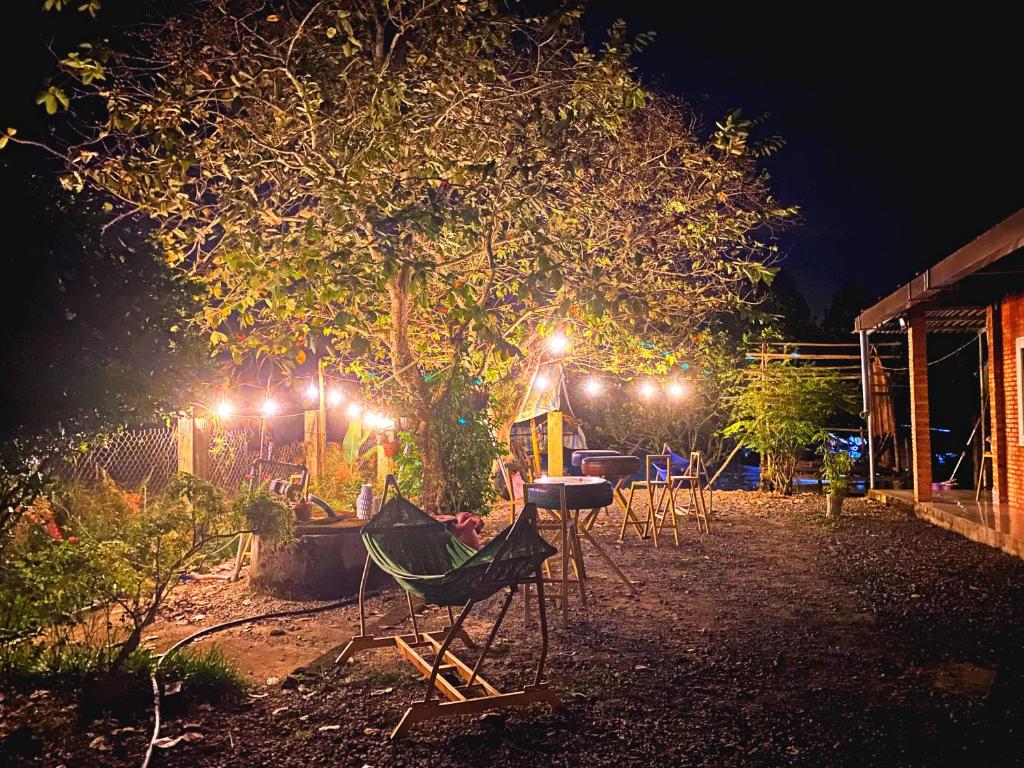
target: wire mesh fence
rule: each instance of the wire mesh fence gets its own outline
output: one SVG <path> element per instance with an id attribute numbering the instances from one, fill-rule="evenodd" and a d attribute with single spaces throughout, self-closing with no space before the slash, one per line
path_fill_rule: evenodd
<path id="1" fill-rule="evenodd" d="M 175 426 L 155 429 L 128 430 L 115 435 L 86 451 L 66 459 L 57 466 L 55 474 L 66 483 L 90 485 L 96 483 L 105 475 L 122 487 L 136 489 L 145 485 L 150 492 L 158 492 L 163 489 L 178 470 L 178 436 Z M 260 437 L 258 428 L 244 426 L 228 429 L 217 429 L 209 436 L 208 479 L 230 497 L 245 489 L 254 460 L 260 457 Z M 305 463 L 305 445 L 300 441 L 284 443 L 267 442 L 263 457 L 286 463 Z"/>
<path id="2" fill-rule="evenodd" d="M 253 461 L 257 457 L 259 449 L 259 436 L 257 430 L 245 427 L 219 430 L 210 437 L 209 478 L 211 482 L 229 495 L 234 495 L 243 489 Z"/>
<path id="3" fill-rule="evenodd" d="M 145 485 L 150 491 L 157 491 L 165 487 L 177 470 L 178 461 L 176 431 L 171 427 L 125 431 L 111 436 L 103 442 L 82 453 L 66 458 L 57 468 L 55 474 L 69 484 L 91 484 L 96 482 L 105 474 L 122 487 L 136 489 Z"/>

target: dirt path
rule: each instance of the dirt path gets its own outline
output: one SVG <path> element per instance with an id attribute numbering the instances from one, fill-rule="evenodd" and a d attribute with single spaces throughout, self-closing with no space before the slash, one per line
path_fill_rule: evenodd
<path id="1" fill-rule="evenodd" d="M 421 728 L 407 742 L 389 743 L 385 737 L 408 703 L 423 692 L 417 677 L 391 653 L 377 650 L 289 689 L 265 682 L 324 655 L 354 627 L 354 609 L 232 632 L 215 640 L 259 686 L 246 700 L 184 713 L 168 721 L 163 733 L 175 737 L 189 727 L 204 737 L 160 753 L 155 766 L 467 766 L 888 765 L 1013 764 L 1024 759 L 1021 718 L 1024 713 L 1024 563 L 865 500 L 848 502 L 848 514 L 835 529 L 821 525 L 820 498 L 777 499 L 747 492 L 718 493 L 711 537 L 698 538 L 691 523 L 682 546 L 656 549 L 634 537 L 615 545 L 616 519 L 595 530 L 621 567 L 642 585 L 640 599 L 629 598 L 596 557 L 588 561 L 593 585 L 588 608 L 574 603 L 568 630 L 555 619 L 548 677 L 566 703 L 557 713 L 535 708 L 482 718 L 464 718 Z M 51 752 L 26 765 L 136 764 L 146 741 L 142 732 L 110 736 L 111 752 L 89 752 L 90 734 L 114 732 L 117 723 L 73 724 L 47 696 L 32 700 L 8 699 L 4 730 L 45 713 L 49 724 L 64 722 L 64 735 L 47 743 Z M 160 626 L 158 644 L 210 621 L 268 609 L 278 603 L 248 595 L 242 586 L 202 584 L 179 601 Z M 523 635 L 520 607 L 507 621 L 488 672 L 495 683 L 513 686 L 536 658 L 532 634 Z M 397 604 L 395 595 L 371 601 L 379 619 Z M 435 608 L 423 620 L 442 618 Z"/>

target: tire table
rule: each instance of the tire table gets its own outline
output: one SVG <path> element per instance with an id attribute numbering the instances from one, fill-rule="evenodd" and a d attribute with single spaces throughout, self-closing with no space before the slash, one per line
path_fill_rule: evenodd
<path id="1" fill-rule="evenodd" d="M 632 593 L 636 593 L 635 587 L 580 521 L 580 511 L 587 510 L 592 515 L 613 502 L 612 485 L 600 477 L 576 476 L 553 476 L 540 478 L 525 488 L 525 501 L 535 503 L 537 507 L 548 511 L 555 521 L 539 525 L 541 530 L 556 530 L 560 539 L 560 577 L 551 581 L 558 585 L 563 620 L 568 622 L 568 600 L 570 583 L 576 583 L 583 606 L 587 604 L 586 585 L 587 576 L 583 558 L 581 543 L 584 539 L 629 588 Z M 570 579 L 569 573 L 570 561 L 576 578 Z"/>
<path id="2" fill-rule="evenodd" d="M 642 466 L 639 458 L 631 455 L 622 455 L 587 456 L 581 463 L 581 470 L 583 475 L 604 478 L 613 485 L 613 493 L 622 508 L 624 516 L 623 527 L 632 518 L 631 507 L 632 495 L 627 499 L 622 489 L 625 482 L 636 473 L 640 471 Z M 584 527 L 588 529 L 592 526 L 595 515 L 585 520 Z M 641 528 L 638 532 L 642 537 L 643 533 Z"/>

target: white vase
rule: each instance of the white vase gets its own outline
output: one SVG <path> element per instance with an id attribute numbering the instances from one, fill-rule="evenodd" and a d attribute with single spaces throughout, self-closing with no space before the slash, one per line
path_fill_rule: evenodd
<path id="1" fill-rule="evenodd" d="M 356 513 L 357 519 L 363 520 L 367 520 L 371 518 L 373 514 L 374 499 L 372 485 L 368 484 L 363 484 L 356 500 Z"/>

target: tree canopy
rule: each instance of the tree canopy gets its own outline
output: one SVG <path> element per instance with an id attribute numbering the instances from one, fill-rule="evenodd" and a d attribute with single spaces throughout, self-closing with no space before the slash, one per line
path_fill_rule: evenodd
<path id="1" fill-rule="evenodd" d="M 93 186 L 111 196 L 115 216 L 149 221 L 169 263 L 203 284 L 206 301 L 196 317 L 215 349 L 238 365 L 250 357 L 268 358 L 289 373 L 304 372 L 315 360 L 363 378 L 419 423 L 425 469 L 437 447 L 430 433 L 430 415 L 449 390 L 432 384 L 470 375 L 490 386 L 499 423 L 514 416 L 518 390 L 544 352 L 545 337 L 558 330 L 572 337 L 574 363 L 625 374 L 667 371 L 691 355 L 716 312 L 744 302 L 755 284 L 772 276 L 771 230 L 793 213 L 773 200 L 756 159 L 776 145 L 754 143 L 751 122 L 732 113 L 705 136 L 685 104 L 640 86 L 628 60 L 636 46 L 617 25 L 597 51 L 583 44 L 576 10 L 536 19 L 483 0 L 331 0 L 289 4 L 272 13 L 265 2 L 207 3 L 141 33 L 134 50 L 65 58 L 70 107 L 88 138 L 67 151 L 69 187 Z"/>

